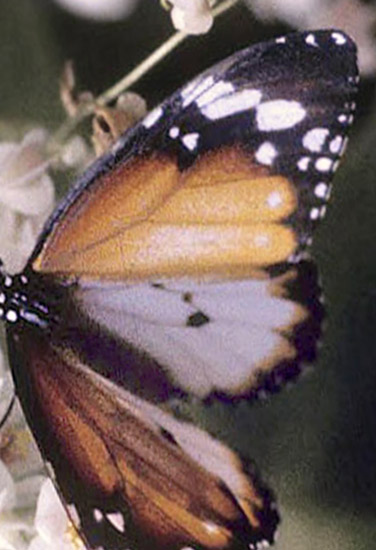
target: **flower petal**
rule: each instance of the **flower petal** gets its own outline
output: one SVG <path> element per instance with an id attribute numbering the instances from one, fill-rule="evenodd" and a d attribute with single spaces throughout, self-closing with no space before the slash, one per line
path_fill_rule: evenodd
<path id="1" fill-rule="evenodd" d="M 10 510 L 14 507 L 16 499 L 15 483 L 8 469 L 0 459 L 0 512 Z"/>
<path id="2" fill-rule="evenodd" d="M 209 31 L 213 23 L 213 17 L 208 0 L 192 0 L 188 2 L 185 0 L 169 0 L 173 6 L 171 13 L 172 22 L 175 28 L 188 34 L 203 34 Z"/>
<path id="3" fill-rule="evenodd" d="M 69 520 L 62 504 L 51 480 L 47 479 L 42 485 L 38 500 L 35 521 L 35 526 L 40 536 L 47 541 L 62 540 L 67 530 Z"/>

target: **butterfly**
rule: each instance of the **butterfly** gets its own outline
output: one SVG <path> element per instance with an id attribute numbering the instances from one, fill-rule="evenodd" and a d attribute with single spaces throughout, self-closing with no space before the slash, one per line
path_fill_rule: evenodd
<path id="1" fill-rule="evenodd" d="M 176 92 L 125 134 L 80 177 L 47 223 L 23 272 L 12 276 L 2 271 L 0 288 L 1 316 L 6 324 L 9 355 L 17 393 L 30 426 L 71 519 L 89 549 L 255 549 L 272 542 L 279 517 L 271 493 L 262 485 L 249 463 L 205 431 L 173 414 L 171 399 L 235 400 L 275 391 L 315 357 L 323 312 L 316 270 L 307 250 L 315 227 L 324 214 L 332 178 L 346 144 L 346 135 L 353 120 L 358 79 L 355 43 L 340 30 L 294 33 L 245 49 L 212 67 Z"/>

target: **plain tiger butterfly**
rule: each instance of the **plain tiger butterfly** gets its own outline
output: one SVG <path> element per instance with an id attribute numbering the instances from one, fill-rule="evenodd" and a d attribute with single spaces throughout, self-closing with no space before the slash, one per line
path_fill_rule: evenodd
<path id="1" fill-rule="evenodd" d="M 352 124 L 358 78 L 355 44 L 338 29 L 291 34 L 238 52 L 184 86 L 121 137 L 109 151 L 86 171 L 50 218 L 22 274 L 11 276 L 2 271 L 0 297 L 16 391 L 27 419 L 71 519 L 88 548 L 110 550 L 182 549 L 254 549 L 273 541 L 278 515 L 270 493 L 263 487 L 248 464 L 234 452 L 202 430 L 175 417 L 169 407 L 170 397 L 191 396 L 205 400 L 221 397 L 231 400 L 273 390 L 298 373 L 303 362 L 314 359 L 322 314 L 316 272 L 307 250 L 315 226 L 324 213 L 330 190 L 330 181 L 345 147 L 348 128 Z"/>

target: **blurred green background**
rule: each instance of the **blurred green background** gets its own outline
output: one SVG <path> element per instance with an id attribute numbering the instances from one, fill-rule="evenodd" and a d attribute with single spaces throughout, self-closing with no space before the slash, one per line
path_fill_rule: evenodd
<path id="1" fill-rule="evenodd" d="M 233 411 L 219 405 L 203 412 L 203 422 L 216 427 L 217 433 L 254 460 L 277 496 L 283 520 L 277 550 L 353 550 L 367 550 L 375 547 L 376 529 L 376 199 L 376 110 L 374 82 L 369 79 L 362 83 L 359 102 L 359 115 L 345 159 L 336 177 L 332 200 L 325 220 L 315 236 L 314 251 L 321 273 L 326 302 L 327 315 L 320 357 L 315 366 L 295 384 L 276 396 L 252 406 L 245 402 Z M 60 8 L 51 0 L 1 0 L 0 5 L 0 139 L 11 139 L 13 131 L 26 124 L 56 129 L 64 118 L 58 94 L 58 83 L 64 60 L 74 59 L 80 88 L 99 93 L 118 80 L 173 32 L 170 20 L 157 1 L 140 1 L 132 17 L 113 23 L 96 23 L 74 17 Z M 210 34 L 190 39 L 132 88 L 144 96 L 151 107 L 202 69 L 242 47 L 287 31 L 287 27 L 266 25 L 257 20 L 245 7 L 239 6 L 218 20 Z"/>

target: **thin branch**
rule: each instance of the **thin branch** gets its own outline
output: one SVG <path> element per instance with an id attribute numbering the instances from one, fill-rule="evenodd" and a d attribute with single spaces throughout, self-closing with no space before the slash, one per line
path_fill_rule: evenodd
<path id="1" fill-rule="evenodd" d="M 129 88 L 153 67 L 165 57 L 183 41 L 189 36 L 182 32 L 176 32 L 141 63 L 127 75 L 112 87 L 107 90 L 98 97 L 95 102 L 98 105 L 104 105 L 110 102 L 121 94 L 121 93 Z"/>

